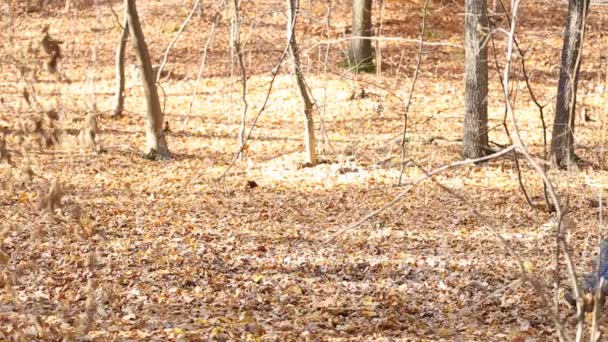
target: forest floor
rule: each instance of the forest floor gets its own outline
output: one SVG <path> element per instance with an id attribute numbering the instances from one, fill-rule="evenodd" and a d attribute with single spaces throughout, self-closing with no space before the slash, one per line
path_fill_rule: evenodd
<path id="1" fill-rule="evenodd" d="M 125 116 L 112 120 L 114 81 L 114 51 L 121 30 L 110 6 L 122 17 L 120 1 L 67 13 L 55 8 L 28 14 L 17 12 L 10 21 L 5 8 L 0 6 L 2 32 L 0 62 L 0 126 L 4 129 L 11 163 L 0 161 L 3 188 L 0 193 L 0 337 L 21 335 L 27 340 L 153 340 L 246 339 L 309 340 L 398 338 L 416 340 L 552 340 L 556 335 L 548 311 L 530 285 L 519 280 L 517 257 L 551 297 L 555 288 L 555 231 L 544 208 L 542 181 L 526 161 L 520 161 L 522 181 L 535 207 L 530 207 L 521 191 L 512 155 L 483 164 L 450 169 L 433 178 L 473 204 L 465 204 L 431 180 L 423 181 L 395 204 L 352 230 L 342 231 L 373 211 L 383 207 L 426 171 L 460 159 L 463 106 L 463 4 L 445 1 L 430 4 L 425 40 L 453 45 L 426 45 L 408 119 L 406 158 L 412 161 L 403 169 L 403 185 L 398 186 L 404 107 L 415 67 L 417 41 L 382 41 L 382 74 L 352 74 L 341 65 L 346 44 L 341 38 L 350 22 L 349 0 L 333 1 L 329 30 L 326 24 L 327 2 L 304 1 L 299 33 L 309 85 L 319 106 L 315 116 L 322 164 L 303 169 L 303 114 L 294 82 L 284 64 L 274 84 L 266 110 L 259 116 L 244 158 L 227 171 L 237 150 L 242 110 L 239 68 L 230 66 L 229 11 L 224 13 L 208 52 L 206 67 L 194 98 L 202 48 L 209 34 L 216 8 L 206 1 L 203 16 L 195 15 L 169 55 L 161 94 L 169 127 L 168 139 L 173 158 L 162 162 L 147 161 L 138 155 L 144 144 L 145 100 L 138 76 L 128 72 Z M 579 89 L 579 108 L 585 107 L 592 120 L 577 122 L 577 152 L 586 163 L 577 171 L 550 171 L 550 178 L 569 202 L 569 239 L 579 274 L 589 270 L 600 230 L 600 191 L 608 179 L 603 152 L 608 42 L 602 33 L 608 9 L 596 7 L 591 10 Z M 519 45 L 526 50 L 526 67 L 551 131 L 566 5 L 525 1 L 520 9 Z M 242 42 L 249 77 L 247 126 L 251 127 L 268 92 L 272 73 L 285 47 L 283 1 L 243 2 Z M 190 10 L 191 0 L 140 1 L 138 5 L 151 53 L 156 64 Z M 534 155 L 543 156 L 543 135 L 539 111 L 530 98 L 517 57 L 512 77 L 512 91 L 521 135 Z M 423 4 L 419 1 L 385 0 L 382 34 L 387 37 L 418 38 Z M 58 111 L 63 134 L 57 147 L 42 148 L 16 132 L 20 122 L 30 122 L 52 108 Z M 490 138 L 496 144 L 509 145 L 503 125 L 504 108 L 498 71 L 491 69 Z M 51 36 L 64 41 L 60 77 L 49 74 L 39 65 L 41 30 L 48 23 Z M 105 152 L 97 154 L 78 145 L 76 135 L 85 114 L 99 112 L 99 143 Z M 64 186 L 63 206 L 51 214 L 36 208 L 54 178 Z M 560 313 L 569 332 L 573 330 L 573 310 L 560 300 Z M 498 63 L 504 67 L 505 35 L 498 31 L 495 44 Z M 566 267 L 559 265 L 560 287 L 566 289 Z M 473 207 L 490 220 L 490 228 L 471 212 Z M 496 237 L 497 232 L 513 244 L 509 252 Z M 128 71 L 136 62 L 128 44 Z M 495 19 L 495 24 L 505 28 L 506 20 Z M 375 23 L 380 22 L 380 10 L 375 8 Z"/>

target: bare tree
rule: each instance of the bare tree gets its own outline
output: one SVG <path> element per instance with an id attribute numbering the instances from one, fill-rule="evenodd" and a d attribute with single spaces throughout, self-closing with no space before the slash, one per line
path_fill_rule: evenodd
<path id="1" fill-rule="evenodd" d="M 287 34 L 292 66 L 295 77 L 304 107 L 305 121 L 305 140 L 307 163 L 314 165 L 318 163 L 316 151 L 316 142 L 314 130 L 314 121 L 312 116 L 314 107 L 312 99 L 302 71 L 298 47 L 295 32 L 297 17 L 297 12 L 299 8 L 299 0 L 287 0 L 288 10 Z"/>
<path id="2" fill-rule="evenodd" d="M 240 147 L 239 159 L 243 160 L 245 156 L 245 147 L 247 116 L 249 105 L 247 99 L 247 89 L 248 91 L 247 81 L 248 77 L 244 62 L 241 43 L 240 28 L 240 0 L 233 0 L 233 15 L 231 19 L 231 54 L 234 58 L 235 53 L 241 73 L 241 99 L 243 103 L 243 111 L 241 117 L 241 129 L 239 133 L 239 141 Z"/>
<path id="3" fill-rule="evenodd" d="M 462 150 L 463 158 L 480 158 L 487 154 L 488 148 L 487 109 L 488 79 L 487 50 L 484 38 L 488 31 L 488 21 L 486 13 L 486 0 L 465 0 L 465 26 L 464 30 L 465 40 L 465 107 L 464 130 Z"/>
<path id="4" fill-rule="evenodd" d="M 147 105 L 146 142 L 146 146 L 144 152 L 145 156 L 150 159 L 165 159 L 169 157 L 169 152 L 168 147 L 163 129 L 163 113 L 161 109 L 156 83 L 156 76 L 153 71 L 150 59 L 149 52 L 141 26 L 137 11 L 135 0 L 125 0 L 125 5 L 127 21 L 130 35 L 136 49 L 136 55 L 139 63 Z"/>
<path id="5" fill-rule="evenodd" d="M 349 53 L 349 65 L 356 70 L 366 71 L 374 69 L 373 60 L 373 53 L 371 40 L 364 37 L 372 37 L 372 0 L 354 0 L 352 10 L 352 29 L 351 33 L 353 37 L 351 40 L 351 47 Z"/>
<path id="6" fill-rule="evenodd" d="M 571 164 L 576 163 L 578 159 L 574 153 L 573 146 L 573 133 L 575 121 L 576 91 L 584 38 L 585 25 L 585 21 L 589 5 L 589 0 L 569 0 L 569 9 L 562 51 L 560 73 L 558 84 L 558 92 L 556 102 L 556 114 L 553 129 L 551 148 L 554 160 L 559 167 L 566 167 Z"/>
<path id="7" fill-rule="evenodd" d="M 116 84 L 115 101 L 113 115 L 115 117 L 122 115 L 124 104 L 125 75 L 125 55 L 126 43 L 128 39 L 129 33 L 128 20 L 125 18 L 121 35 L 118 43 L 115 60 L 116 66 Z"/>

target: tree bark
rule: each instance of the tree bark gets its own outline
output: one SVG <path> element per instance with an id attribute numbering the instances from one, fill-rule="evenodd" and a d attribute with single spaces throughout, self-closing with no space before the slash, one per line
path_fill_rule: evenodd
<path id="1" fill-rule="evenodd" d="M 351 35 L 354 37 L 372 37 L 372 0 L 353 0 L 352 17 L 352 28 Z M 349 54 L 349 64 L 357 70 L 368 70 L 373 68 L 373 53 L 371 41 L 370 39 L 358 38 L 353 38 L 351 41 L 351 48 Z"/>
<path id="2" fill-rule="evenodd" d="M 125 73 L 125 54 L 126 44 L 128 39 L 129 33 L 129 28 L 128 21 L 125 17 L 123 24 L 123 28 L 117 48 L 115 61 L 116 65 L 116 88 L 114 109 L 113 116 L 117 117 L 121 116 L 124 106 Z"/>
<path id="3" fill-rule="evenodd" d="M 558 166 L 563 168 L 578 160 L 574 153 L 573 138 L 573 133 L 575 125 L 576 94 L 580 61 L 582 53 L 585 20 L 588 10 L 589 4 L 589 0 L 569 0 L 569 10 L 563 44 L 561 60 L 560 73 L 556 103 L 556 114 L 553 129 L 551 148 L 554 160 Z"/>
<path id="4" fill-rule="evenodd" d="M 488 20 L 486 15 L 485 0 L 465 0 L 465 110 L 463 144 L 463 158 L 479 158 L 485 156 L 488 150 L 487 106 L 488 84 L 487 46 L 485 39 L 488 27 Z"/>
<path id="5" fill-rule="evenodd" d="M 169 157 L 169 152 L 163 128 L 163 113 L 161 109 L 158 93 L 155 81 L 155 75 L 152 68 L 148 49 L 137 12 L 135 0 L 125 0 L 126 15 L 131 38 L 136 49 L 136 55 L 139 63 L 147 105 L 146 142 L 144 153 L 147 158 L 152 159 L 165 159 Z"/>
<path id="6" fill-rule="evenodd" d="M 305 142 L 307 159 L 307 163 L 315 166 L 318 162 L 316 151 L 316 142 L 314 130 L 313 109 L 313 105 L 303 73 L 301 69 L 301 65 L 295 30 L 297 17 L 297 11 L 299 8 L 299 0 L 287 0 L 288 8 L 288 13 L 287 34 L 293 71 L 304 107 L 305 121 Z"/>

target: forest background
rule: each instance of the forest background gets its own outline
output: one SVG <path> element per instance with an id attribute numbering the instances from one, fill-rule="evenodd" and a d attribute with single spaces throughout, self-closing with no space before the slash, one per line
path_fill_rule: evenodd
<path id="1" fill-rule="evenodd" d="M 137 9 L 153 66 L 162 67 L 157 86 L 163 118 L 159 123 L 170 151 L 164 159 L 145 150 L 149 108 L 132 39 L 127 39 L 124 110 L 116 117 L 116 49 L 123 33 L 125 1 L 74 2 L 48 1 L 41 6 L 24 1 L 1 2 L 0 91 L 1 250 L 0 331 L 5 339 L 148 339 L 175 340 L 389 338 L 472 340 L 580 339 L 587 323 L 592 335 L 605 323 L 598 309 L 587 315 L 580 276 L 590 272 L 603 227 L 605 166 L 606 36 L 607 12 L 601 3 L 590 6 L 579 72 L 574 149 L 581 163 L 561 169 L 551 163 L 548 156 L 567 17 L 575 3 L 534 1 L 488 4 L 493 33 L 487 43 L 489 72 L 488 108 L 489 146 L 496 153 L 480 164 L 462 160 L 465 104 L 464 3 L 457 1 L 374 1 L 373 12 L 375 67 L 363 73 L 348 65 L 353 5 L 350 1 L 300 1 L 296 30 L 302 74 L 313 103 L 316 162 L 310 162 L 301 89 L 295 80 L 287 35 L 287 1 L 200 2 L 165 0 L 138 2 Z M 60 43 L 61 54 L 43 48 L 44 37 Z M 579 291 L 575 309 L 562 299 Z"/>

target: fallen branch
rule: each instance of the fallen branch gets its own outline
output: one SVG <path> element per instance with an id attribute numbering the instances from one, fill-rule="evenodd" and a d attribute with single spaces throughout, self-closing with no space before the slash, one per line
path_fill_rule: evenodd
<path id="1" fill-rule="evenodd" d="M 308 51 L 316 48 L 320 45 L 330 45 L 349 41 L 355 39 L 364 39 L 374 41 L 383 41 L 400 42 L 420 44 L 421 40 L 419 39 L 404 38 L 398 37 L 372 37 L 352 36 L 336 39 L 319 41 L 303 50 Z M 459 44 L 450 43 L 444 42 L 423 42 L 423 46 L 438 46 L 451 47 L 455 48 L 464 49 L 463 45 Z"/>
<path id="2" fill-rule="evenodd" d="M 448 164 L 431 171 L 411 182 L 407 189 L 404 190 L 397 195 L 390 201 L 382 207 L 370 213 L 355 223 L 332 234 L 323 242 L 329 242 L 339 236 L 360 226 L 368 220 L 376 216 L 391 207 L 423 181 L 434 175 L 439 174 L 449 169 L 465 165 L 473 164 L 493 159 L 506 154 L 516 149 L 517 145 L 512 145 L 507 148 L 498 152 L 476 159 L 469 159 Z"/>

